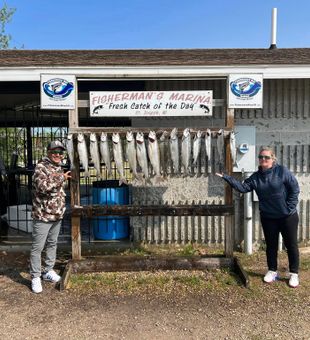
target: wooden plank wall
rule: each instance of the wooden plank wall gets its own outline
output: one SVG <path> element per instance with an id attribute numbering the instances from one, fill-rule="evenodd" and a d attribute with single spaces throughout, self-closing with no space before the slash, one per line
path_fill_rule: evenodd
<path id="1" fill-rule="evenodd" d="M 274 148 L 279 164 L 285 165 L 297 176 L 302 188 L 299 206 L 300 221 L 299 226 L 299 242 L 310 242 L 310 183 L 308 179 L 310 170 L 310 79 L 288 79 L 284 80 L 264 80 L 264 108 L 260 110 L 235 110 L 235 125 L 247 125 L 256 126 L 257 132 L 257 153 L 261 145 L 270 145 Z M 175 217 L 154 218 L 144 217 L 133 230 L 133 239 L 151 243 L 179 243 L 194 242 L 210 244 L 224 244 L 224 218 L 208 217 L 179 218 Z M 179 89 L 204 89 L 214 88 L 214 98 L 225 98 L 225 82 L 213 81 L 198 82 L 194 81 L 181 84 L 173 81 L 166 82 L 162 81 L 157 83 L 158 87 L 164 90 Z M 241 245 L 243 240 L 243 198 L 235 192 L 234 196 L 235 212 L 235 245 Z M 258 202 L 253 202 L 253 242 L 258 245 L 262 243 L 263 237 L 259 219 Z M 220 126 L 224 118 L 223 112 L 219 108 L 215 108 L 213 117 L 206 122 L 212 126 Z M 211 176 L 220 169 L 217 157 L 216 143 L 214 139 L 212 147 L 213 158 L 211 166 L 212 170 Z M 199 162 L 200 168 L 193 169 L 194 173 L 200 172 L 209 181 L 205 165 L 205 155 L 203 149 Z M 217 205 L 224 197 L 219 197 L 213 201 Z M 153 89 L 154 84 L 149 84 L 147 89 Z M 169 121 L 169 127 L 175 123 Z M 156 119 L 148 120 L 153 123 Z"/>

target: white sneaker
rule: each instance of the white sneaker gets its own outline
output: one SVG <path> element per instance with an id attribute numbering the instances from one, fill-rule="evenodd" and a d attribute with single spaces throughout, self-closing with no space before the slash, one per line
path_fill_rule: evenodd
<path id="1" fill-rule="evenodd" d="M 31 285 L 32 292 L 37 293 L 41 293 L 43 289 L 42 290 L 41 279 L 40 277 L 34 277 L 36 278 L 32 278 Z"/>
<path id="2" fill-rule="evenodd" d="M 275 271 L 271 271 L 269 270 L 264 277 L 264 282 L 269 283 L 271 283 L 277 280 L 278 278 L 278 273 Z"/>
<path id="3" fill-rule="evenodd" d="M 53 270 L 51 270 L 47 272 L 42 275 L 43 280 L 53 282 L 55 283 L 60 281 L 61 277 Z"/>
<path id="4" fill-rule="evenodd" d="M 289 286 L 293 288 L 296 288 L 299 284 L 299 279 L 298 274 L 294 273 L 290 273 Z"/>

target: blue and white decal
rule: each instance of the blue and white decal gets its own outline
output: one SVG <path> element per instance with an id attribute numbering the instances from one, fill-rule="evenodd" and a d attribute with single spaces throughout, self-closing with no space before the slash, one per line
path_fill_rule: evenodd
<path id="1" fill-rule="evenodd" d="M 240 78 L 233 81 L 230 83 L 230 87 L 233 94 L 241 99 L 247 99 L 253 97 L 261 90 L 262 86 L 261 82 L 254 80 L 256 79 L 248 78 Z"/>
<path id="2" fill-rule="evenodd" d="M 54 78 L 42 83 L 44 93 L 51 98 L 55 100 L 65 100 L 70 94 L 73 90 L 74 89 L 74 85 L 73 83 L 61 78 Z"/>

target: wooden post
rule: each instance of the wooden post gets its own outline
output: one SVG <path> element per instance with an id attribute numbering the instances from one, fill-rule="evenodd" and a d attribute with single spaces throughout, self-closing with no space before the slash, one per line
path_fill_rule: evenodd
<path id="1" fill-rule="evenodd" d="M 71 176 L 72 176 L 70 189 L 71 197 L 71 208 L 75 205 L 80 205 L 80 201 L 79 170 L 79 162 L 77 156 L 77 142 L 78 141 L 74 140 L 74 168 L 71 172 Z M 80 217 L 76 216 L 71 216 L 71 227 L 72 249 L 72 260 L 81 260 L 81 242 L 80 221 Z M 75 85 L 76 87 L 76 97 L 75 99 L 76 105 L 74 110 L 69 110 L 69 128 L 78 128 L 79 124 L 78 109 L 78 102 L 77 98 L 78 96 L 78 92 L 77 81 Z"/>
<path id="2" fill-rule="evenodd" d="M 233 227 L 234 215 L 225 216 L 225 257 L 229 257 L 233 256 L 234 240 L 234 225 Z M 229 138 L 225 138 L 225 173 L 232 176 L 233 167 L 231 155 L 230 145 Z M 234 129 L 234 109 L 227 109 L 226 120 L 226 128 L 230 129 Z M 225 205 L 233 205 L 232 187 L 226 183 L 225 188 Z"/>

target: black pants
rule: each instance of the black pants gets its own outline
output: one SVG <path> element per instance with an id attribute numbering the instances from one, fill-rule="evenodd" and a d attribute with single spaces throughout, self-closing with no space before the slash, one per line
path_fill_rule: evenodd
<path id="1" fill-rule="evenodd" d="M 264 233 L 267 248 L 266 250 L 268 269 L 273 271 L 277 271 L 277 262 L 278 248 L 279 232 L 282 235 L 284 244 L 287 250 L 289 263 L 289 269 L 291 273 L 298 273 L 299 265 L 299 253 L 297 239 L 297 231 L 299 219 L 297 212 L 285 218 L 277 219 L 272 219 L 261 217 L 261 221 Z"/>

